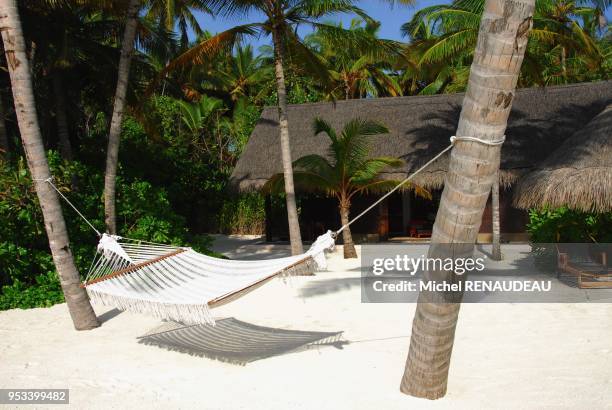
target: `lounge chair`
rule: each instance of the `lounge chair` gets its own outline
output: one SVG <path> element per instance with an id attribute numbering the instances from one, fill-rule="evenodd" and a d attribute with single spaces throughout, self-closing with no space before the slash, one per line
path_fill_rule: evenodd
<path id="1" fill-rule="evenodd" d="M 607 264 L 608 253 L 600 250 L 595 252 L 586 244 L 583 246 L 575 245 L 569 246 L 570 245 L 557 244 L 558 275 L 568 274 L 576 279 L 578 287 L 583 289 L 588 288 L 612 288 L 612 272 Z"/>

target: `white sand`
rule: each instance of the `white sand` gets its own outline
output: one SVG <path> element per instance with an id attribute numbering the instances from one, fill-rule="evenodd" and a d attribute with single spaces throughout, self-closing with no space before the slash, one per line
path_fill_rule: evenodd
<path id="1" fill-rule="evenodd" d="M 453 356 L 447 397 L 433 402 L 402 395 L 398 388 L 407 352 L 414 304 L 360 304 L 358 260 L 345 262 L 337 252 L 331 259 L 330 270 L 291 287 L 275 281 L 239 300 L 215 311 L 219 317 L 233 316 L 241 320 L 265 326 L 316 331 L 344 331 L 344 339 L 350 342 L 341 349 L 329 346 L 274 357 L 239 366 L 138 344 L 136 339 L 159 324 L 158 320 L 130 313 L 108 314 L 102 327 L 88 332 L 74 332 L 65 304 L 47 309 L 0 311 L 0 388 L 70 388 L 71 407 L 79 408 L 323 409 L 520 408 L 546 409 L 575 408 L 587 409 L 612 408 L 612 304 L 466 304 L 462 307 Z M 219 249 L 244 256 L 257 252 L 260 256 L 280 253 L 279 248 L 254 245 L 236 247 L 236 241 L 226 240 L 217 244 Z M 101 314 L 108 309 L 96 309 Z"/>

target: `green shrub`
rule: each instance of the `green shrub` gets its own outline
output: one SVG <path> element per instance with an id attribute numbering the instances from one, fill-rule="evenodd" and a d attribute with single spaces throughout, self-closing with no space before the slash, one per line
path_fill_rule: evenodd
<path id="1" fill-rule="evenodd" d="M 12 163 L 0 162 L 0 250 L 0 309 L 39 307 L 61 302 L 63 298 L 51 256 L 39 204 L 23 158 L 17 158 Z M 210 253 L 211 238 L 205 235 L 192 235 L 187 228 L 185 219 L 174 211 L 164 189 L 138 178 L 127 179 L 121 175 L 117 182 L 118 234 L 132 238 L 191 247 L 201 252 Z M 55 184 L 88 219 L 101 231 L 104 227 L 102 194 L 103 190 L 103 177 L 100 172 L 77 162 L 68 163 L 61 160 L 56 152 L 49 152 L 48 158 Z M 77 267 L 82 274 L 86 273 L 94 255 L 97 237 L 90 227 L 69 207 L 64 206 L 64 214 L 71 242 L 71 247 Z"/>
<path id="2" fill-rule="evenodd" d="M 555 209 L 533 210 L 529 212 L 530 221 L 527 226 L 527 230 L 533 243 L 580 243 L 591 242 L 610 243 L 612 240 L 612 213 L 587 213 L 569 209 L 565 207 Z"/>
<path id="3" fill-rule="evenodd" d="M 218 228 L 221 233 L 232 234 L 263 234 L 265 227 L 265 216 L 264 199 L 259 193 L 250 193 L 226 200 L 223 204 L 218 219 Z"/>
<path id="4" fill-rule="evenodd" d="M 55 304 L 64 302 L 64 298 L 56 271 L 51 271 L 36 276 L 34 284 L 27 284 L 17 279 L 10 286 L 4 286 L 0 295 L 0 310 L 19 308 L 49 307 Z"/>

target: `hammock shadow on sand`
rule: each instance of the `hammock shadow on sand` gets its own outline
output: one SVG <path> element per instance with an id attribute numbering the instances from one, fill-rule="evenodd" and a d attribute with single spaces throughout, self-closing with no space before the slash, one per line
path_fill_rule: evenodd
<path id="1" fill-rule="evenodd" d="M 240 365 L 245 365 L 254 361 L 270 357 L 304 350 L 318 346 L 333 346 L 340 349 L 349 342 L 341 340 L 343 332 L 322 332 L 291 330 L 257 326 L 231 317 L 216 321 L 216 326 L 204 325 L 193 325 L 189 326 L 175 322 L 165 322 L 160 326 L 139 337 L 139 343 L 161 347 L 165 349 Z"/>

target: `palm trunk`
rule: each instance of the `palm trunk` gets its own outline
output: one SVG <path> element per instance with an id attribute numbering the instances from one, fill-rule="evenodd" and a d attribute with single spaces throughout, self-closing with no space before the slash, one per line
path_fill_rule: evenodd
<path id="1" fill-rule="evenodd" d="M 531 24 L 535 0 L 487 0 L 482 18 L 467 91 L 464 101 L 456 135 L 476 137 L 485 140 L 497 140 L 504 135 Z M 476 240 L 482 217 L 495 175 L 499 166 L 499 146 L 490 146 L 474 142 L 461 141 L 453 148 L 444 188 L 432 234 L 431 244 L 453 244 L 454 248 L 466 243 L 471 249 Z M 460 306 L 460 297 L 444 304 L 439 295 L 421 292 L 419 296 L 413 325 L 409 352 L 400 388 L 402 392 L 418 397 L 436 399 L 446 395 L 448 372 Z M 458 279 L 453 272 L 437 272 L 434 277 L 450 282 Z M 426 279 L 432 278 L 432 273 L 426 273 Z"/>
<path id="2" fill-rule="evenodd" d="M 73 158 L 72 148 L 69 135 L 68 124 L 66 113 L 66 103 L 64 93 L 63 81 L 59 70 L 54 70 L 52 77 L 53 87 L 56 109 L 56 120 L 60 154 L 63 159 L 71 161 Z"/>
<path id="3" fill-rule="evenodd" d="M 131 61 L 133 53 L 138 21 L 138 13 L 140 4 L 140 0 L 130 0 L 128 7 L 126 24 L 121 49 L 116 90 L 113 107 L 113 112 L 110 127 L 107 153 L 104 194 L 105 214 L 105 222 L 108 233 L 116 234 L 116 217 L 115 196 L 119 149 L 121 129 L 128 83 Z"/>
<path id="4" fill-rule="evenodd" d="M 25 153 L 43 215 L 46 230 L 54 262 L 58 272 L 61 285 L 76 330 L 85 330 L 99 326 L 96 316 L 90 304 L 85 290 L 79 287 L 80 279 L 70 249 L 65 223 L 57 194 L 45 180 L 51 176 L 45 153 L 37 117 L 30 70 L 16 2 L 15 0 L 0 0 L 0 25 L 3 29 L 2 35 L 10 76 L 18 123 Z"/>
<path id="5" fill-rule="evenodd" d="M 357 256 L 349 225 L 342 231 L 343 239 L 343 250 L 345 259 L 352 258 L 357 258 Z M 341 199 L 339 204 L 341 221 L 341 225 L 345 226 L 349 223 L 350 201 Z"/>
<path id="6" fill-rule="evenodd" d="M 563 45 L 561 48 L 561 61 L 563 80 L 564 84 L 567 84 L 567 76 L 566 57 L 566 49 Z"/>
<path id="7" fill-rule="evenodd" d="M 284 50 L 280 34 L 274 29 L 273 36 L 275 63 L 275 69 L 278 99 L 279 123 L 280 137 L 285 189 L 286 197 L 286 201 L 291 248 L 291 253 L 294 255 L 303 253 L 303 248 L 300 231 L 296 202 L 291 155 L 287 113 L 287 99 L 283 65 L 284 55 Z"/>
<path id="8" fill-rule="evenodd" d="M 498 261 L 502 259 L 501 248 L 500 240 L 501 240 L 500 218 L 499 199 L 499 171 L 495 175 L 495 176 L 491 191 L 492 219 L 492 259 L 496 260 Z"/>
<path id="9" fill-rule="evenodd" d="M 9 155 L 10 151 L 10 148 L 8 136 L 6 128 L 5 116 L 4 103 L 2 94 L 0 94 L 0 154 L 4 155 L 5 157 Z"/>

